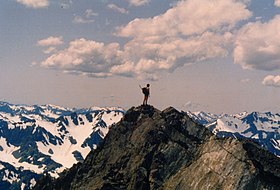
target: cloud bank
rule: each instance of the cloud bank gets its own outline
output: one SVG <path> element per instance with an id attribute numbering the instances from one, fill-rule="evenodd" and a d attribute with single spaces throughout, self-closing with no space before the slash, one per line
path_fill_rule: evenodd
<path id="1" fill-rule="evenodd" d="M 280 23 L 280 14 L 268 22 L 264 23 L 259 21 L 254 23 L 249 23 L 240 30 L 236 40 L 236 47 L 234 51 L 234 59 L 235 63 L 239 64 L 245 69 L 253 69 L 270 71 L 280 69 L 280 37 L 279 33 Z"/>
<path id="2" fill-rule="evenodd" d="M 183 1 L 179 2 L 176 6 L 170 9 L 165 13 L 161 15 L 157 16 L 153 18 L 143 19 L 136 19 L 134 20 L 124 27 L 120 28 L 119 35 L 126 37 L 147 36 L 177 36 L 182 35 L 186 36 L 196 34 L 200 34 L 208 30 L 220 30 L 235 26 L 239 21 L 247 19 L 251 16 L 251 12 L 246 9 L 246 5 L 240 2 L 232 0 L 220 0 L 216 1 L 202 0 L 191 0 L 187 1 Z"/>
<path id="3" fill-rule="evenodd" d="M 179 67 L 187 64 L 191 64 L 216 58 L 228 56 L 230 48 L 234 42 L 234 36 L 232 30 L 240 21 L 248 19 L 253 14 L 247 9 L 245 1 L 227 0 L 218 0 L 214 1 L 204 0 L 190 0 L 188 1 L 181 1 L 162 14 L 152 18 L 136 19 L 124 26 L 117 28 L 116 33 L 117 36 L 129 39 L 123 46 L 117 43 L 103 44 L 105 43 L 84 39 L 77 39 L 71 42 L 68 48 L 59 51 L 53 54 L 41 63 L 42 66 L 52 68 L 64 70 L 68 72 L 81 74 L 94 77 L 107 77 L 117 75 L 129 77 L 136 77 L 142 79 L 156 80 L 160 72 L 172 72 Z M 145 1 L 132 1 L 135 3 Z"/>
<path id="4" fill-rule="evenodd" d="M 41 63 L 41 65 L 48 68 L 52 68 L 61 69 L 70 73 L 77 74 L 81 74 L 94 77 L 107 77 L 113 75 L 110 71 L 111 68 L 121 63 L 122 62 L 121 57 L 122 52 L 120 50 L 119 44 L 113 43 L 106 45 L 103 43 L 88 40 L 81 38 L 83 39 L 78 39 L 71 42 L 70 43 L 68 48 L 57 52 L 49 57 Z"/>

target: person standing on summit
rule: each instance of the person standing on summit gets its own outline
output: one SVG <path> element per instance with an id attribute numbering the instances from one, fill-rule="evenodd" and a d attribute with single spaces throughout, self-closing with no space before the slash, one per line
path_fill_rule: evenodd
<path id="1" fill-rule="evenodd" d="M 144 95 L 143 105 L 149 105 L 147 104 L 148 100 L 148 99 L 150 95 L 150 84 L 147 84 L 147 86 L 142 88 L 139 84 L 139 86 L 142 90 L 142 92 Z"/>

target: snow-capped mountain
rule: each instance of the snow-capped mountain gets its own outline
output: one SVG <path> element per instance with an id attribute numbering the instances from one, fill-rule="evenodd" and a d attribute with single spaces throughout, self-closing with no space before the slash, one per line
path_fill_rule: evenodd
<path id="1" fill-rule="evenodd" d="M 107 134 L 110 126 L 117 122 L 123 117 L 124 109 L 114 107 L 104 108 L 93 107 L 88 109 L 72 109 L 51 105 L 35 106 L 15 105 L 0 101 L 0 187 L 6 189 L 28 189 L 33 186 L 43 173 L 48 173 L 55 177 L 65 169 L 70 167 L 79 161 L 83 161 L 89 152 L 97 146 Z"/>
<path id="2" fill-rule="evenodd" d="M 218 115 L 201 112 L 193 112 L 195 113 L 188 112 L 188 115 L 192 117 L 196 121 L 207 127 L 209 129 L 215 134 L 220 137 L 248 138 L 252 139 L 256 141 L 261 145 L 276 155 L 280 157 L 280 114 L 274 114 L 270 112 L 263 113 L 257 112 L 248 113 L 243 111 L 242 113 L 233 115 L 225 114 Z"/>
<path id="3" fill-rule="evenodd" d="M 191 119 L 186 113 L 180 112 L 171 107 L 161 111 L 151 106 L 140 106 L 130 108 L 120 122 L 110 129 L 110 133 L 98 150 L 89 154 L 83 163 L 76 165 L 66 172 L 63 172 L 57 180 L 46 177 L 38 182 L 33 190 L 59 190 L 63 189 L 84 190 L 96 189 L 111 190 L 137 189 L 142 190 L 174 190 L 204 190 L 209 189 L 214 190 L 218 189 L 229 190 L 241 189 L 262 190 L 266 189 L 273 190 L 279 190 L 280 184 L 280 159 L 275 156 L 252 141 L 230 138 L 217 138 L 207 129 Z"/>

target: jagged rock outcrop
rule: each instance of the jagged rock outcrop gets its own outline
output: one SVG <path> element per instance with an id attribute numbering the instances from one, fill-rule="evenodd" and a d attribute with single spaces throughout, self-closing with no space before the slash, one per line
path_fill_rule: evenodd
<path id="1" fill-rule="evenodd" d="M 117 125 L 110 130 L 102 145 L 94 151 L 90 153 L 82 164 L 77 164 L 69 170 L 65 172 L 56 180 L 46 177 L 39 181 L 34 189 L 39 190 L 57 189 L 102 190 L 119 190 L 132 189 L 141 190 L 158 189 L 183 190 L 188 189 L 192 190 L 203 189 L 268 189 L 275 190 L 280 188 L 280 159 L 262 148 L 252 141 L 239 140 L 232 138 L 218 138 L 211 134 L 209 130 L 196 123 L 184 113 L 179 112 L 173 108 L 168 108 L 161 112 L 150 106 L 132 107 Z"/>

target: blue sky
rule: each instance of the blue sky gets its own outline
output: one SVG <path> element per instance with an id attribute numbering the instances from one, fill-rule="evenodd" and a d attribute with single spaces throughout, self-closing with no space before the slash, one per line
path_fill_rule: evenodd
<path id="1" fill-rule="evenodd" d="M 55 104 L 69 107 L 116 106 L 127 108 L 138 105 L 142 102 L 142 95 L 137 84 L 151 83 L 151 96 L 150 103 L 160 109 L 171 106 L 184 110 L 196 111 L 200 110 L 217 113 L 237 113 L 243 111 L 268 111 L 279 112 L 280 77 L 279 73 L 280 65 L 280 0 L 188 0 L 182 1 L 176 0 L 98 0 L 7 0 L 0 2 L 0 86 L 1 90 L 0 100 L 19 104 Z"/>

